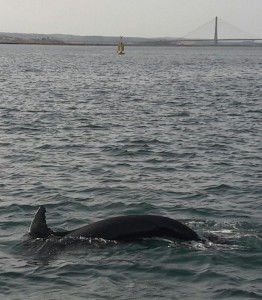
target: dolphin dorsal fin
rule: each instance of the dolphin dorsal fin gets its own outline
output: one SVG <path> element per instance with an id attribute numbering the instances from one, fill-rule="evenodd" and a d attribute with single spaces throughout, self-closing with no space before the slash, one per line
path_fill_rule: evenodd
<path id="1" fill-rule="evenodd" d="M 44 206 L 40 206 L 33 219 L 29 229 L 29 233 L 32 237 L 37 238 L 45 238 L 49 236 L 52 232 L 48 227 L 46 223 L 46 218 L 45 214 L 46 210 Z"/>

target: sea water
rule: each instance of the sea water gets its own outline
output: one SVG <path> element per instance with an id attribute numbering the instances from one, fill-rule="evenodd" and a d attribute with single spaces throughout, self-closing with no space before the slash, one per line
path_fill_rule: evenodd
<path id="1" fill-rule="evenodd" d="M 261 226 L 262 188 L 262 49 L 258 47 L 127 47 L 125 56 L 117 56 L 115 47 L 0 45 L 0 54 L 0 299 L 262 299 L 262 231 Z M 45 205 L 47 212 L 47 223 L 54 230 L 69 230 L 95 221 L 114 216 L 136 214 L 158 214 L 176 219 L 189 226 L 201 235 L 218 235 L 225 243 L 174 242 L 157 240 L 123 244 L 89 241 L 78 247 L 61 250 L 58 254 L 52 256 L 52 249 L 42 258 L 37 247 L 26 252 L 23 246 L 30 223 L 39 205 Z"/>

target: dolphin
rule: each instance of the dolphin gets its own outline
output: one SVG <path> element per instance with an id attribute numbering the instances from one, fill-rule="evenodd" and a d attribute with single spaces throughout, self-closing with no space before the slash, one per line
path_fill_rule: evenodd
<path id="1" fill-rule="evenodd" d="M 35 239 L 38 238 L 46 239 L 51 238 L 58 238 L 60 239 L 64 237 L 69 238 L 100 238 L 105 240 L 121 242 L 121 241 L 125 242 L 138 241 L 147 238 L 160 238 L 172 240 L 191 241 L 201 241 L 201 239 L 195 231 L 180 222 L 170 218 L 157 215 L 136 215 L 118 216 L 98 221 L 70 231 L 55 232 L 48 227 L 46 221 L 46 210 L 44 206 L 40 206 L 35 215 L 29 229 L 29 233 L 30 237 Z"/>

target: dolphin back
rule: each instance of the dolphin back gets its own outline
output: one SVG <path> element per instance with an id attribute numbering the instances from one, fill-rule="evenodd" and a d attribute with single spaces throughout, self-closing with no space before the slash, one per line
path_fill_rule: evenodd
<path id="1" fill-rule="evenodd" d="M 36 213 L 29 229 L 29 233 L 32 238 L 46 238 L 52 235 L 55 237 L 70 237 L 77 238 L 81 237 L 90 238 L 100 238 L 108 240 L 125 241 L 132 241 L 147 238 L 165 238 L 174 240 L 178 239 L 179 240 L 189 241 L 193 240 L 198 242 L 200 239 L 197 233 L 187 226 L 176 220 L 166 217 L 155 215 L 135 215 L 112 217 L 104 220 L 98 221 L 74 230 L 62 232 L 54 232 L 47 226 L 45 212 L 46 214 L 45 206 L 40 206 Z"/>
<path id="2" fill-rule="evenodd" d="M 66 235 L 72 237 L 80 237 L 103 238 L 109 240 L 127 241 L 146 238 L 162 237 L 163 238 L 177 239 L 187 241 L 193 240 L 198 241 L 199 237 L 197 233 L 187 226 L 171 218 L 154 215 L 133 215 L 129 216 L 124 216 L 114 217 L 93 223 L 72 231 Z"/>

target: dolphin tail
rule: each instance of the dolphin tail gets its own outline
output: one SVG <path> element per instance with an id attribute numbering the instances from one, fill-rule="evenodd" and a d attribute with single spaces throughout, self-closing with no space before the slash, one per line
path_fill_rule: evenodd
<path id="1" fill-rule="evenodd" d="M 34 238 L 45 238 L 52 234 L 54 232 L 50 229 L 49 229 L 46 223 L 46 218 L 45 214 L 46 210 L 44 206 L 40 206 L 34 217 L 33 221 L 31 223 L 29 230 L 29 234 Z"/>

